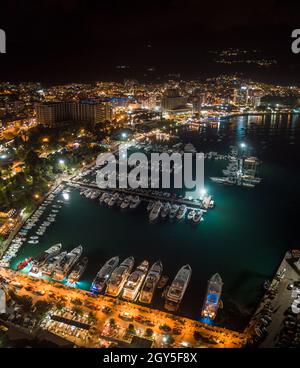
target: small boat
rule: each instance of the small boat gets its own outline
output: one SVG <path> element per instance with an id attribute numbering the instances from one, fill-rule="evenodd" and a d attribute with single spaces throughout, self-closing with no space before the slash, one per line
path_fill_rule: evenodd
<path id="1" fill-rule="evenodd" d="M 23 269 L 31 262 L 32 258 L 33 257 L 29 257 L 27 258 L 23 261 L 18 263 L 17 268 L 15 268 L 19 271 Z"/>
<path id="2" fill-rule="evenodd" d="M 37 244 L 40 242 L 37 240 L 29 240 L 28 243 L 31 244 Z"/>

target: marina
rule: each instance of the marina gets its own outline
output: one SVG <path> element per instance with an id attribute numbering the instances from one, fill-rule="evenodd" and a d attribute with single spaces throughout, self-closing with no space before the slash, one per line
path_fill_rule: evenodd
<path id="1" fill-rule="evenodd" d="M 112 208 L 102 202 L 100 195 L 92 199 L 79 194 L 82 189 L 96 190 L 84 176 L 80 179 L 82 185 L 73 180 L 59 187 L 57 191 L 46 198 L 15 238 L 1 262 L 15 269 L 19 263 L 30 257 L 34 258 L 55 244 L 62 243 L 62 251 L 70 251 L 81 243 L 84 249 L 84 256 L 88 257 L 89 262 L 76 287 L 88 290 L 99 269 L 107 260 L 116 255 L 120 256 L 120 265 L 125 258 L 133 255 L 135 267 L 145 259 L 149 260 L 150 266 L 160 258 L 164 269 L 164 273 L 169 279 L 164 288 L 159 289 L 159 284 L 151 304 L 160 309 L 164 308 L 161 293 L 171 283 L 182 264 L 191 264 L 193 275 L 177 313 L 201 319 L 201 312 L 207 289 L 207 281 L 214 272 L 218 272 L 223 278 L 222 299 L 225 308 L 219 310 L 215 320 L 215 324 L 244 327 L 262 293 L 261 286 L 266 278 L 273 274 L 275 265 L 281 257 L 284 250 L 283 241 L 285 234 L 282 229 L 290 228 L 290 234 L 294 234 L 294 227 L 287 223 L 287 218 L 277 218 L 278 210 L 285 211 L 286 201 L 274 203 L 274 198 L 282 198 L 282 190 L 288 186 L 292 191 L 298 180 L 294 180 L 295 174 L 279 165 L 275 170 L 272 162 L 274 153 L 261 150 L 256 153 L 264 161 L 261 174 L 263 181 L 252 190 L 247 192 L 247 197 L 239 186 L 221 186 L 208 180 L 205 186 L 216 201 L 215 209 L 205 212 L 200 203 L 184 199 L 186 193 L 177 193 L 183 197 L 175 199 L 161 195 L 133 191 L 123 192 L 114 189 L 110 194 L 116 191 L 123 197 L 123 202 L 118 200 Z M 163 218 L 163 208 L 154 224 L 149 222 L 149 213 L 157 200 L 164 204 L 168 202 L 178 206 L 176 214 L 182 204 L 187 206 L 186 221 L 178 220 L 176 216 L 170 220 L 170 208 L 166 208 L 167 215 Z M 226 168 L 227 160 L 210 158 L 206 162 L 206 177 L 216 176 Z M 239 133 L 239 139 L 244 139 L 247 120 L 240 117 L 231 132 L 233 138 Z M 203 221 L 196 227 L 190 225 L 196 211 L 203 209 Z M 136 208 L 130 209 L 131 198 L 138 196 L 141 201 Z M 256 203 L 266 208 L 267 214 L 257 211 Z M 187 141 L 196 141 L 191 139 L 196 133 L 187 133 Z M 239 322 L 235 317 L 240 314 L 242 309 L 243 323 Z M 202 142 L 204 148 L 211 147 L 212 142 Z M 285 160 L 295 153 L 291 144 L 290 153 Z M 127 209 L 120 208 L 124 202 L 128 202 Z M 28 270 L 28 266 L 19 271 L 25 274 Z M 249 118 L 250 124 L 260 118 Z M 259 248 L 259 260 L 257 256 L 255 243 Z M 224 158 L 228 151 L 227 145 L 223 151 Z M 27 240 L 39 240 L 34 244 L 28 243 Z M 224 240 L 231 245 L 224 248 Z M 289 207 L 289 218 L 294 218 Z M 145 243 L 145 247 L 141 247 L 141 238 Z M 147 251 L 147 247 L 151 248 L 151 257 Z M 113 223 L 116 231 L 110 231 Z M 44 277 L 48 277 L 46 266 Z M 279 128 L 270 128 L 270 132 Z M 270 182 L 273 188 L 270 194 Z M 41 235 L 35 234 L 40 229 Z M 177 257 L 170 257 L 175 252 Z M 62 208 L 52 207 L 54 204 Z M 83 232 L 87 227 L 89 232 Z M 32 238 L 38 235 L 39 239 Z"/>

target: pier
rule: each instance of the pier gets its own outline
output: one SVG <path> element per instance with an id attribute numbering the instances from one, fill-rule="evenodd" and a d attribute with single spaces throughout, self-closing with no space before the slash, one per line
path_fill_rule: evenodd
<path id="1" fill-rule="evenodd" d="M 193 200 L 186 199 L 182 198 L 170 197 L 164 197 L 158 194 L 148 193 L 146 191 L 142 191 L 137 189 L 132 190 L 128 189 L 118 188 L 110 189 L 112 188 L 101 189 L 95 184 L 88 183 L 84 183 L 79 181 L 70 181 L 71 185 L 74 184 L 84 188 L 96 190 L 100 192 L 104 192 L 104 191 L 112 193 L 117 192 L 121 194 L 128 195 L 137 195 L 144 201 L 148 202 L 151 200 L 155 201 L 170 202 L 171 204 L 186 205 L 188 209 L 198 209 L 207 210 L 210 206 L 204 207 L 202 201 L 198 203 Z M 64 183 L 68 184 L 68 180 Z"/>

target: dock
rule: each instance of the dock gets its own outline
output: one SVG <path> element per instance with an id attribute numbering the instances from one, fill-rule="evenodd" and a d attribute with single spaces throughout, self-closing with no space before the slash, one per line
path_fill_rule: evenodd
<path id="1" fill-rule="evenodd" d="M 96 184 L 86 183 L 78 181 L 71 181 L 71 183 L 79 186 L 83 188 L 91 189 L 96 190 L 100 192 L 107 192 L 112 193 L 117 192 L 121 194 L 128 195 L 137 195 L 144 201 L 148 202 L 151 200 L 155 201 L 168 202 L 172 204 L 185 205 L 189 209 L 197 209 L 208 210 L 210 201 L 206 200 L 202 202 L 203 201 L 196 202 L 193 200 L 185 199 L 183 198 L 165 197 L 158 194 L 157 195 L 136 189 L 134 190 L 131 189 L 115 188 L 100 189 Z M 204 202 L 205 206 L 202 206 Z M 68 184 L 68 182 L 65 183 Z"/>

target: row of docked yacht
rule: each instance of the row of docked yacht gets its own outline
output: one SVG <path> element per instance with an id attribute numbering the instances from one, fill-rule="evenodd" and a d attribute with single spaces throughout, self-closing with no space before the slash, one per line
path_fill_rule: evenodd
<path id="1" fill-rule="evenodd" d="M 187 211 L 187 206 L 183 204 L 182 205 L 172 204 L 171 206 L 170 202 L 165 202 L 164 204 L 160 201 L 154 201 L 150 200 L 147 206 L 147 210 L 149 213 L 149 220 L 152 222 L 159 218 L 159 214 L 165 220 L 168 216 L 171 220 L 176 218 L 179 220 L 185 218 Z M 196 224 L 200 222 L 203 214 L 203 210 L 191 210 L 188 214 L 187 218 L 191 221 Z"/>
<path id="2" fill-rule="evenodd" d="M 90 189 L 82 189 L 84 190 L 80 191 L 80 195 L 84 195 L 87 198 L 93 199 L 97 199 L 100 195 L 100 192 L 98 190 Z"/>
<path id="3" fill-rule="evenodd" d="M 100 203 L 104 203 L 108 205 L 110 207 L 117 205 L 122 209 L 129 209 L 127 208 L 133 209 L 137 208 L 141 202 L 141 200 L 139 196 L 138 195 L 134 196 L 129 195 L 124 197 L 125 196 L 123 196 L 117 192 L 113 193 L 105 192 L 100 196 Z"/>
<path id="4" fill-rule="evenodd" d="M 25 243 L 32 244 L 39 244 L 39 237 L 44 234 L 47 228 L 51 223 L 55 221 L 56 213 L 50 213 L 46 219 L 46 220 L 41 223 L 37 229 L 34 235 L 29 235 L 33 228 L 36 227 L 41 218 L 44 214 L 50 204 L 58 213 L 58 208 L 61 208 L 61 204 L 51 205 L 55 197 L 55 194 L 50 194 L 47 198 L 35 211 L 31 217 L 27 220 L 19 231 L 16 237 L 12 240 L 10 245 L 3 256 L 0 262 L 0 266 L 5 267 L 10 267 L 11 260 L 16 257 L 20 249 Z M 56 195 L 63 188 L 59 186 L 55 191 Z M 63 203 L 62 201 L 59 202 Z"/>
<path id="5" fill-rule="evenodd" d="M 134 301 L 138 300 L 143 303 L 151 303 L 156 288 L 161 277 L 162 271 L 163 269 L 160 261 L 155 262 L 149 270 L 149 262 L 145 260 L 132 272 L 134 264 L 134 257 L 127 257 L 118 267 L 119 261 L 119 257 L 115 256 L 107 261 L 97 274 L 91 286 L 91 291 L 95 293 L 99 293 L 103 291 L 108 295 L 116 297 L 121 296 L 124 300 Z"/>
<path id="6" fill-rule="evenodd" d="M 39 275 L 51 277 L 54 281 L 62 281 L 67 279 L 68 283 L 74 284 L 78 281 L 85 270 L 87 266 L 88 261 L 87 257 L 80 258 L 82 254 L 83 249 L 81 245 L 77 246 L 73 250 L 69 252 L 65 251 L 61 252 L 62 246 L 60 243 L 54 245 L 47 250 L 41 253 L 36 257 L 32 260 L 30 269 L 29 274 L 34 275 Z"/>

